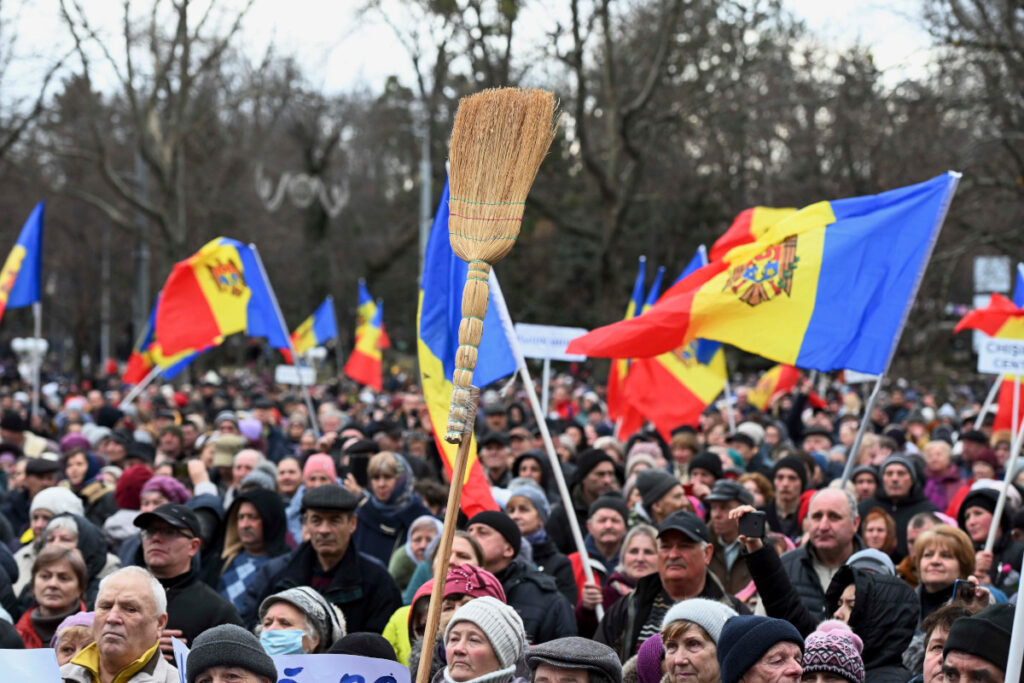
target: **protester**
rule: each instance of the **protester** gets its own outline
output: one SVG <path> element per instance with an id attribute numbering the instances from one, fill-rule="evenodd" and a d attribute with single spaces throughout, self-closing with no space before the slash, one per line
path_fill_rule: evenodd
<path id="1" fill-rule="evenodd" d="M 796 541 L 802 534 L 797 515 L 802 494 L 807 488 L 808 477 L 807 470 L 802 460 L 795 455 L 787 455 L 774 464 L 771 473 L 775 494 L 774 498 L 764 506 L 763 511 L 766 515 L 766 522 L 771 529 Z"/>
<path id="2" fill-rule="evenodd" d="M 860 638 L 850 630 L 846 624 L 840 621 L 829 620 L 821 623 L 816 631 L 806 637 L 802 662 L 802 680 L 806 683 L 826 683 L 838 677 L 849 683 L 865 683 L 865 670 L 863 660 L 861 656 L 864 646 Z"/>
<path id="3" fill-rule="evenodd" d="M 795 683 L 801 679 L 802 671 L 801 663 L 804 646 L 804 640 L 792 624 L 779 619 L 741 614 L 726 621 L 718 640 L 717 657 L 721 672 L 721 683 L 776 683 L 782 681 Z"/>
<path id="4" fill-rule="evenodd" d="M 245 592 L 256 576 L 257 570 L 270 560 L 290 552 L 286 539 L 286 526 L 285 511 L 282 501 L 276 493 L 260 489 L 241 492 L 236 498 L 226 517 L 226 530 L 220 559 L 222 563 L 216 589 L 238 609 L 243 606 Z"/>
<path id="5" fill-rule="evenodd" d="M 895 549 L 897 544 L 895 522 L 891 516 L 880 508 L 872 508 L 866 515 L 862 525 L 863 531 L 863 540 L 865 547 L 879 550 L 890 555 Z"/>
<path id="6" fill-rule="evenodd" d="M 57 515 L 65 513 L 84 515 L 83 503 L 68 489 L 61 487 L 50 487 L 39 492 L 33 499 L 30 505 L 30 529 L 33 539 L 20 548 L 14 555 L 18 571 L 18 579 L 12 583 L 15 593 L 20 593 L 29 582 L 32 567 L 39 550 L 43 544 L 43 533 L 48 523 Z"/>
<path id="7" fill-rule="evenodd" d="M 369 461 L 367 472 L 370 482 L 370 494 L 357 511 L 358 522 L 353 538 L 356 547 L 360 552 L 376 559 L 386 565 L 396 547 L 406 542 L 407 530 L 418 517 L 431 514 L 413 489 L 414 481 L 406 459 L 400 455 L 385 451 L 376 454 Z"/>
<path id="8" fill-rule="evenodd" d="M 445 631 L 446 666 L 443 671 L 444 680 L 458 683 L 519 683 L 520 679 L 516 674 L 517 666 L 525 651 L 527 643 L 523 623 L 516 611 L 493 597 L 485 596 L 471 601 L 456 610 Z"/>
<path id="9" fill-rule="evenodd" d="M 120 568 L 121 564 L 117 557 L 105 551 L 105 545 L 102 533 L 97 527 L 81 516 L 68 513 L 62 513 L 51 520 L 42 534 L 42 544 L 44 548 L 50 545 L 79 550 L 86 566 L 86 579 L 83 585 L 83 599 L 87 607 L 91 609 L 94 604 L 100 580 Z M 22 600 L 26 607 L 25 596 L 23 592 Z"/>
<path id="10" fill-rule="evenodd" d="M 991 606 L 972 616 L 960 618 L 953 622 L 943 647 L 943 680 L 947 683 L 981 680 L 1002 683 L 1005 677 L 1014 618 L 1014 608 L 1006 603 Z"/>
<path id="11" fill-rule="evenodd" d="M 920 512 L 933 512 L 939 509 L 925 497 L 916 466 L 908 457 L 900 455 L 891 455 L 881 465 L 882 490 L 877 492 L 874 497 L 860 502 L 859 510 L 862 517 L 875 507 L 880 507 L 893 517 L 896 526 L 897 542 L 893 555 L 895 560 L 900 560 L 909 554 L 907 539 L 907 526 L 911 517 Z"/>
<path id="12" fill-rule="evenodd" d="M 575 461 L 576 467 L 575 480 L 570 492 L 574 514 L 581 529 L 585 528 L 586 520 L 589 515 L 589 506 L 600 496 L 618 488 L 619 483 L 612 458 L 603 451 L 592 449 L 578 454 Z M 572 536 L 569 529 L 568 514 L 563 503 L 559 502 L 552 507 L 551 515 L 545 527 L 549 536 L 561 553 L 570 553 L 574 551 Z"/>
<path id="13" fill-rule="evenodd" d="M 920 616 L 923 620 L 952 599 L 957 579 L 967 580 L 973 575 L 976 569 L 974 552 L 970 540 L 963 531 L 947 525 L 939 525 L 923 533 L 915 539 L 913 556 L 920 585 L 916 588 L 920 598 Z M 987 600 L 989 594 L 986 590 L 984 599 Z M 973 601 L 975 596 L 968 596 Z"/>
<path id="14" fill-rule="evenodd" d="M 977 572 L 981 582 L 992 585 L 997 588 L 1012 588 L 1014 584 L 1010 573 L 1020 574 L 1024 543 L 1013 540 L 1011 532 L 1011 511 L 1007 505 L 999 521 L 994 519 L 994 513 L 999 495 L 997 490 L 990 488 L 981 488 L 972 491 L 964 498 L 957 517 L 958 525 L 969 535 L 976 553 Z M 985 551 L 985 547 L 990 530 L 994 524 L 996 540 L 992 551 Z"/>
<path id="15" fill-rule="evenodd" d="M 673 605 L 665 614 L 659 636 L 663 642 L 666 674 L 673 680 L 693 680 L 699 683 L 714 683 L 720 680 L 721 673 L 717 657 L 717 648 L 723 627 L 730 618 L 737 616 L 736 611 L 721 603 L 700 598 L 692 598 Z"/>
<path id="16" fill-rule="evenodd" d="M 31 579 L 31 593 L 36 605 L 24 613 L 16 626 L 26 649 L 47 647 L 55 634 L 57 627 L 72 614 L 85 611 L 85 604 L 82 600 L 86 583 L 86 573 L 85 562 L 78 550 L 49 545 L 39 553 L 33 565 Z"/>
<path id="17" fill-rule="evenodd" d="M 65 618 L 58 626 L 50 642 L 50 647 L 55 649 L 58 666 L 64 666 L 83 649 L 94 641 L 92 630 L 95 616 L 95 612 L 78 612 Z"/>
<path id="18" fill-rule="evenodd" d="M 270 655 L 323 653 L 337 640 L 345 635 L 346 629 L 344 618 L 336 607 L 327 602 L 325 598 L 310 587 L 300 586 L 270 596 L 263 601 L 259 609 L 259 640 L 264 650 Z"/>
<path id="19" fill-rule="evenodd" d="M 424 562 L 428 548 L 441 532 L 443 525 L 440 520 L 428 513 L 417 518 L 410 524 L 407 541 L 393 552 L 388 563 L 388 571 L 395 580 L 400 590 L 404 591 L 409 584 L 418 564 Z"/>
<path id="20" fill-rule="evenodd" d="M 510 496 L 505 508 L 507 514 L 517 525 L 523 538 L 530 544 L 532 561 L 538 570 L 554 579 L 559 590 L 571 605 L 576 606 L 578 590 L 572 564 L 566 556 L 558 551 L 553 541 L 548 538 L 544 525 L 550 515 L 550 508 L 543 491 L 538 486 L 524 483 L 516 483 L 515 487 L 510 487 Z"/>
<path id="21" fill-rule="evenodd" d="M 248 683 L 275 683 L 278 676 L 277 668 L 270 656 L 263 651 L 257 638 L 241 627 L 229 623 L 210 628 L 198 637 L 190 650 L 186 665 L 185 683 L 219 683 L 223 681 L 244 681 Z"/>
<path id="22" fill-rule="evenodd" d="M 526 660 L 531 672 L 531 683 L 558 683 L 569 680 L 579 683 L 622 683 L 622 667 L 612 649 L 588 639 L 571 636 L 553 640 L 531 648 L 527 651 Z"/>
<path id="23" fill-rule="evenodd" d="M 754 495 L 740 483 L 730 480 L 721 480 L 716 482 L 709 495 L 703 500 L 710 508 L 709 520 L 712 546 L 714 550 L 709 568 L 729 593 L 735 595 L 750 583 L 752 579 L 746 565 L 746 558 L 741 555 L 741 544 L 739 540 L 738 520 L 729 517 L 729 512 L 740 505 L 754 505 Z"/>

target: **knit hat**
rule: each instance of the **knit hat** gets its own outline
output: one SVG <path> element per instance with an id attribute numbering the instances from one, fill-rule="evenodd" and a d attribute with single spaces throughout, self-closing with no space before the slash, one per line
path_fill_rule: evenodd
<path id="1" fill-rule="evenodd" d="M 327 652 L 329 654 L 355 655 L 399 662 L 392 644 L 379 634 L 367 632 L 358 632 L 344 636 L 331 645 Z"/>
<path id="2" fill-rule="evenodd" d="M 707 451 L 705 451 L 694 457 L 689 464 L 689 471 L 692 473 L 694 469 L 701 469 L 706 471 L 713 475 L 715 479 L 722 479 L 723 473 L 721 461 L 717 454 Z"/>
<path id="3" fill-rule="evenodd" d="M 337 474 L 335 464 L 333 460 L 328 454 L 318 453 L 309 456 L 306 460 L 303 470 L 303 478 L 305 478 L 314 472 L 324 472 L 333 481 L 337 479 Z"/>
<path id="4" fill-rule="evenodd" d="M 446 598 L 453 595 L 467 595 L 476 598 L 488 596 L 495 598 L 503 603 L 507 602 L 506 595 L 500 581 L 490 572 L 477 566 L 465 564 L 467 565 L 450 565 L 446 579 L 443 596 Z"/>
<path id="5" fill-rule="evenodd" d="M 496 530 L 511 545 L 514 551 L 513 557 L 519 554 L 522 538 L 521 532 L 515 522 L 505 512 L 488 510 L 479 513 L 470 518 L 467 524 L 467 529 L 475 524 L 482 524 Z"/>
<path id="6" fill-rule="evenodd" d="M 636 655 L 636 662 L 637 676 L 640 683 L 659 683 L 662 676 L 662 664 L 665 654 L 663 640 L 660 633 L 656 633 L 641 644 Z"/>
<path id="7" fill-rule="evenodd" d="M 314 627 L 319 637 L 320 645 L 318 649 L 322 651 L 337 640 L 345 635 L 346 627 L 344 617 L 318 592 L 307 586 L 300 586 L 279 592 L 264 599 L 259 608 L 259 618 L 261 623 L 271 605 L 280 602 L 284 602 L 294 607 L 303 613 L 308 623 Z"/>
<path id="8" fill-rule="evenodd" d="M 273 681 L 277 680 L 278 672 L 272 659 L 263 649 L 258 638 L 242 627 L 232 624 L 223 624 L 204 631 L 193 640 L 186 665 L 186 683 L 194 683 L 199 676 L 210 668 L 218 666 L 234 666 Z"/>
<path id="9" fill-rule="evenodd" d="M 578 454 L 575 459 L 576 471 L 576 482 L 580 482 L 595 468 L 603 463 L 608 462 L 614 464 L 614 460 L 604 451 L 595 449 L 588 449 Z"/>
<path id="10" fill-rule="evenodd" d="M 246 439 L 238 434 L 218 434 L 213 435 L 217 438 L 213 441 L 214 446 L 213 465 L 216 467 L 232 467 L 235 455 L 246 447 L 247 443 Z"/>
<path id="11" fill-rule="evenodd" d="M 851 555 L 846 562 L 848 566 L 880 574 L 885 574 L 892 576 L 896 576 L 896 569 L 894 564 L 889 556 L 879 550 L 872 548 L 866 548 Z"/>
<path id="12" fill-rule="evenodd" d="M 526 635 L 522 620 L 515 609 L 490 596 L 486 596 L 472 600 L 456 610 L 445 631 L 446 643 L 452 627 L 460 622 L 469 622 L 477 626 L 486 636 L 502 668 L 512 667 L 522 656 L 526 647 Z"/>
<path id="13" fill-rule="evenodd" d="M 591 503 L 588 509 L 588 519 L 594 516 L 600 509 L 611 509 L 619 514 L 625 523 L 628 518 L 628 509 L 622 496 L 613 492 L 609 492 L 598 497 Z"/>
<path id="14" fill-rule="evenodd" d="M 115 488 L 114 497 L 119 509 L 138 510 L 141 506 L 140 499 L 142 486 L 153 476 L 152 470 L 143 465 L 135 465 L 125 469 L 119 478 Z"/>
<path id="15" fill-rule="evenodd" d="M 738 433 L 744 434 L 749 437 L 758 445 L 763 441 L 765 434 L 765 430 L 763 426 L 755 422 L 748 421 L 738 424 L 735 431 Z"/>
<path id="16" fill-rule="evenodd" d="M 1007 603 L 998 603 L 987 608 L 970 617 L 961 617 L 953 622 L 943 649 L 944 658 L 951 651 L 957 651 L 976 656 L 989 662 L 999 669 L 1005 672 L 1007 666 L 1008 654 L 1014 616 L 1014 605 Z"/>
<path id="17" fill-rule="evenodd" d="M 141 490 L 140 495 L 153 491 L 157 491 L 162 495 L 170 502 L 182 504 L 186 503 L 192 496 L 186 488 L 175 478 L 168 476 L 154 476 L 144 483 Z"/>
<path id="18" fill-rule="evenodd" d="M 240 489 L 247 489 L 251 487 L 257 487 L 276 492 L 276 482 L 274 478 L 265 471 L 259 469 L 255 469 L 242 479 L 239 485 Z"/>
<path id="19" fill-rule="evenodd" d="M 904 467 L 909 472 L 914 483 L 917 484 L 918 474 L 916 468 L 909 458 L 898 454 L 894 454 L 889 456 L 884 460 L 880 469 L 880 473 L 884 476 L 884 472 L 888 467 L 896 465 Z"/>
<path id="20" fill-rule="evenodd" d="M 547 522 L 550 516 L 550 505 L 543 491 L 536 484 L 532 479 L 529 485 L 520 485 L 511 489 L 509 498 L 518 497 L 527 498 L 537 511 L 543 523 Z"/>
<path id="21" fill-rule="evenodd" d="M 633 453 L 626 460 L 624 469 L 627 478 L 635 473 L 636 466 L 641 464 L 646 465 L 646 468 L 655 468 L 656 464 L 655 459 L 651 456 L 645 453 Z"/>
<path id="22" fill-rule="evenodd" d="M 865 667 L 861 655 L 863 648 L 863 642 L 844 622 L 836 620 L 827 620 L 818 625 L 818 629 L 807 636 L 802 663 L 804 673 L 832 673 L 842 677 L 851 683 L 865 683 Z"/>
<path id="23" fill-rule="evenodd" d="M 61 452 L 66 455 L 68 451 L 74 448 L 81 448 L 89 451 L 92 447 L 90 440 L 84 434 L 78 433 L 70 433 L 61 438 L 59 445 Z"/>
<path id="24" fill-rule="evenodd" d="M 64 513 L 71 513 L 81 516 L 85 515 L 82 500 L 69 489 L 62 486 L 53 486 L 42 490 L 36 494 L 30 505 L 30 516 L 39 509 L 48 510 L 55 516 Z"/>
<path id="25" fill-rule="evenodd" d="M 807 468 L 802 459 L 795 455 L 787 455 L 779 460 L 772 469 L 772 481 L 781 469 L 788 469 L 794 471 L 797 475 L 801 482 L 801 491 L 806 490 L 808 484 L 807 479 L 808 477 Z"/>
<path id="26" fill-rule="evenodd" d="M 972 507 L 979 507 L 994 515 L 999 496 L 999 492 L 993 489 L 981 488 L 973 489 L 964 497 L 957 514 L 957 522 L 960 529 L 966 530 L 966 514 L 968 509 Z M 998 520 L 1001 529 L 1005 534 L 1009 529 L 1009 510 L 1004 508 L 1002 519 Z M 1011 507 L 1007 499 L 1007 508 Z"/>
<path id="27" fill-rule="evenodd" d="M 49 644 L 49 648 L 56 648 L 61 635 L 66 629 L 77 626 L 87 627 L 91 630 L 94 622 L 95 612 L 78 612 L 67 617 L 59 624 L 52 637 Z"/>
<path id="28" fill-rule="evenodd" d="M 663 631 L 672 621 L 683 620 L 699 625 L 711 638 L 717 646 L 724 625 L 731 618 L 737 616 L 737 611 L 719 602 L 702 598 L 691 598 L 675 604 L 666 612 L 662 622 Z"/>
<path id="29" fill-rule="evenodd" d="M 239 421 L 236 413 L 230 410 L 222 410 L 215 417 L 213 423 L 214 428 L 218 427 L 220 423 L 227 421 L 232 423 L 238 427 Z"/>
<path id="30" fill-rule="evenodd" d="M 864 473 L 869 474 L 874 478 L 877 484 L 881 484 L 877 469 L 871 465 L 861 465 L 854 468 L 849 479 L 852 481 L 856 480 L 857 476 Z"/>
<path id="31" fill-rule="evenodd" d="M 643 507 L 648 510 L 671 490 L 677 486 L 681 486 L 680 482 L 676 477 L 664 470 L 656 469 L 649 469 L 638 472 L 636 487 L 641 494 Z"/>
<path id="32" fill-rule="evenodd" d="M 737 683 L 740 679 L 767 651 L 780 642 L 790 642 L 799 646 L 802 651 L 805 643 L 799 632 L 790 622 L 774 618 L 750 615 L 741 615 L 729 619 L 722 630 L 717 646 L 717 656 L 720 666 L 722 683 Z"/>
<path id="33" fill-rule="evenodd" d="M 644 441 L 636 441 L 630 448 L 626 458 L 627 462 L 637 455 L 645 455 L 650 457 L 655 460 L 664 457 L 663 453 L 660 447 L 655 443 Z"/>
<path id="34" fill-rule="evenodd" d="M 622 683 L 622 667 L 614 650 L 607 646 L 591 639 L 573 636 L 551 640 L 528 649 L 526 661 L 531 671 L 535 673 L 539 665 L 546 664 L 559 668 L 572 669 L 586 669 L 589 673 L 589 680 L 593 683 Z"/>

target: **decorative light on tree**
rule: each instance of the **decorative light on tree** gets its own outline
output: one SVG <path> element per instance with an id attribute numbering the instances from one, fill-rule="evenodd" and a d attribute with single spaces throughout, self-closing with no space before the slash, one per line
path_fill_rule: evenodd
<path id="1" fill-rule="evenodd" d="M 255 183 L 256 191 L 267 210 L 272 213 L 279 208 L 286 195 L 293 205 L 301 209 L 309 208 L 315 201 L 319 201 L 326 213 L 332 218 L 337 218 L 347 201 L 349 191 L 341 185 L 327 185 L 318 177 L 300 173 L 284 172 L 276 183 L 265 175 L 262 164 L 257 164 L 255 171 Z"/>

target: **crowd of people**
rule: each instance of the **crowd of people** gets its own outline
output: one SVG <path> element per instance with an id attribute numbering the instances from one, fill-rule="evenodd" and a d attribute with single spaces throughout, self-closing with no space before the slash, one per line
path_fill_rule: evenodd
<path id="1" fill-rule="evenodd" d="M 438 550 L 450 485 L 422 394 L 408 381 L 377 395 L 333 384 L 314 388 L 315 423 L 300 396 L 249 371 L 226 377 L 209 374 L 193 385 L 152 387 L 127 407 L 115 377 L 99 386 L 68 385 L 48 394 L 39 415 L 31 415 L 23 392 L 0 391 L 0 648 L 54 648 L 65 682 L 178 681 L 171 638 L 189 646 L 187 682 L 278 681 L 272 655 L 338 653 L 380 657 L 416 670 L 425 656 L 435 683 L 598 683 L 844 681 L 851 683 L 1004 681 L 1024 546 L 1024 464 L 1007 473 L 1013 435 L 977 418 L 978 403 L 963 398 L 943 404 L 933 395 L 895 384 L 867 417 L 867 433 L 853 452 L 862 407 L 856 391 L 837 383 L 815 390 L 807 379 L 758 410 L 744 387 L 706 410 L 698 423 L 663 434 L 650 427 L 622 439 L 606 412 L 602 388 L 567 377 L 555 378 L 546 423 L 554 436 L 557 464 L 547 456 L 537 421 L 513 385 L 483 393 L 476 425 L 477 458 L 492 495 L 461 516 L 443 577 Z M 444 582 L 437 642 L 422 643 L 434 581 Z M 1003 478 L 1011 482 L 1002 515 L 995 517 Z M 556 468 L 569 484 L 569 501 L 558 495 Z M 573 518 L 583 532 L 583 553 L 570 530 Z"/>

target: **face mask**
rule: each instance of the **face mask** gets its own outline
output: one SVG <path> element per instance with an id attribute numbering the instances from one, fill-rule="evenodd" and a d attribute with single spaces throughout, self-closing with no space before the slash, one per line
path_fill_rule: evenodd
<path id="1" fill-rule="evenodd" d="M 302 639 L 304 635 L 304 631 L 296 629 L 288 629 L 284 630 L 265 630 L 260 633 L 260 641 L 263 648 L 268 655 L 303 654 Z"/>

